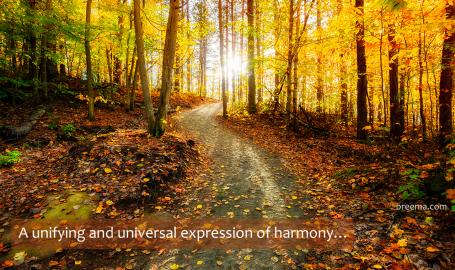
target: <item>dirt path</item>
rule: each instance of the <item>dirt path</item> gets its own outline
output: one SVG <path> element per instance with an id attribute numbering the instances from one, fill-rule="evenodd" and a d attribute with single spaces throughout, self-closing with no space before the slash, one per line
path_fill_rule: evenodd
<path id="1" fill-rule="evenodd" d="M 209 171 L 201 175 L 203 185 L 189 192 L 191 196 L 185 204 L 188 208 L 184 215 L 192 216 L 195 204 L 203 204 L 204 215 L 217 217 L 254 218 L 283 218 L 302 217 L 303 212 L 292 197 L 296 177 L 286 169 L 279 158 L 256 146 L 249 140 L 240 137 L 216 122 L 216 116 L 221 109 L 221 104 L 209 104 L 182 114 L 178 122 L 180 127 L 196 138 L 197 142 L 204 145 L 211 160 Z M 180 268 L 189 269 L 288 269 L 290 265 L 286 264 L 287 251 L 276 251 L 268 249 L 258 250 L 245 249 L 232 251 L 216 250 L 202 250 L 195 252 L 184 250 L 176 250 L 151 258 L 150 269 L 169 269 L 171 265 L 178 264 Z M 197 261 L 203 261 L 203 265 L 197 265 Z"/>

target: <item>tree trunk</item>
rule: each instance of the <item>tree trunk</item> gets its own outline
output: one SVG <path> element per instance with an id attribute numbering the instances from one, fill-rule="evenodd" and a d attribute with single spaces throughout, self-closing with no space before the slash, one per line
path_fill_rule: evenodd
<path id="1" fill-rule="evenodd" d="M 244 34 L 245 24 L 244 20 L 245 10 L 245 0 L 241 0 L 241 19 L 240 17 L 241 23 L 241 29 L 239 34 L 240 42 L 240 62 L 243 63 L 244 60 Z M 243 70 L 243 65 L 242 63 L 240 70 L 238 78 L 238 83 L 239 91 L 238 98 L 240 102 L 243 102 L 244 84 L 244 78 L 243 74 L 244 68 Z"/>
<path id="2" fill-rule="evenodd" d="M 154 135 L 159 136 L 163 135 L 165 131 L 167 114 L 169 103 L 169 98 L 171 90 L 172 84 L 172 70 L 174 66 L 176 47 L 177 31 L 179 18 L 180 6 L 180 0 L 171 0 L 170 5 L 170 10 L 168 18 L 164 48 L 163 60 L 162 73 L 162 81 L 160 93 L 160 100 L 157 117 L 158 117 L 155 126 Z"/>
<path id="3" fill-rule="evenodd" d="M 423 75 L 424 71 L 422 59 L 422 36 L 421 29 L 419 33 L 418 51 L 418 55 L 419 75 L 419 82 L 418 87 L 419 95 L 420 113 L 422 128 L 422 135 L 424 140 L 426 140 L 426 121 L 424 113 L 423 92 Z"/>
<path id="4" fill-rule="evenodd" d="M 109 83 L 112 84 L 113 82 L 113 78 L 112 73 L 113 75 L 112 68 L 112 62 L 111 60 L 112 56 L 111 51 L 106 45 L 106 57 L 108 72 L 109 79 Z"/>
<path id="5" fill-rule="evenodd" d="M 143 31 L 142 26 L 140 0 L 134 0 L 134 16 L 135 34 L 137 54 L 137 66 L 139 69 L 141 83 L 143 95 L 145 108 L 145 112 L 148 132 L 153 135 L 153 131 L 155 123 L 155 117 L 153 109 L 153 106 L 150 94 L 149 83 L 147 75 L 147 70 L 145 60 L 145 53 L 143 37 Z"/>
<path id="6" fill-rule="evenodd" d="M 288 53 L 287 57 L 286 84 L 286 107 L 285 107 L 288 120 L 289 123 L 291 119 L 291 112 L 292 90 L 292 81 L 293 49 L 293 41 L 294 19 L 294 0 L 289 0 L 289 14 L 288 37 Z"/>
<path id="7" fill-rule="evenodd" d="M 225 17 L 224 29 L 225 33 L 224 37 L 225 45 L 225 59 L 226 65 L 225 69 L 226 83 L 226 93 L 227 103 L 229 103 L 229 96 L 230 92 L 229 90 L 231 86 L 231 82 L 230 67 L 229 63 L 231 58 L 230 59 L 229 50 L 229 26 L 228 28 L 229 22 L 229 7 L 228 2 L 230 1 L 227 1 L 224 7 L 225 13 L 224 15 Z"/>
<path id="8" fill-rule="evenodd" d="M 186 91 L 191 92 L 192 90 L 192 73 L 191 75 L 192 69 L 192 60 L 195 52 L 191 52 L 189 56 L 186 65 L 186 82 L 187 86 L 186 87 Z M 187 32 L 186 34 L 187 40 L 191 40 L 191 25 L 189 11 L 189 2 L 188 0 L 186 7 L 186 14 L 187 28 Z M 191 45 L 189 45 L 189 50 L 191 51 L 192 49 Z"/>
<path id="9" fill-rule="evenodd" d="M 280 21 L 279 19 L 280 15 L 279 4 L 278 0 L 274 0 L 273 2 L 274 18 L 273 16 L 274 26 L 274 33 L 273 31 L 274 39 L 274 59 L 278 59 L 279 57 L 279 49 L 278 42 L 280 33 L 279 29 L 279 25 Z M 279 98 L 280 90 L 279 92 L 280 76 L 280 71 L 278 66 L 277 64 L 274 70 L 274 82 L 273 101 L 276 107 L 277 106 L 279 102 Z"/>
<path id="10" fill-rule="evenodd" d="M 182 62 L 181 49 L 180 39 L 178 38 L 176 33 L 176 40 L 175 57 L 174 72 L 174 76 L 173 83 L 174 81 L 173 91 L 178 92 L 180 93 L 183 82 L 181 78 L 183 74 Z M 180 26 L 180 21 L 177 21 L 177 28 L 182 26 Z M 183 9 L 182 10 L 182 17 L 186 17 L 185 16 Z"/>
<path id="11" fill-rule="evenodd" d="M 323 80 L 322 57 L 322 53 L 320 48 L 318 48 L 317 55 L 317 80 L 316 84 L 317 98 L 317 109 L 316 109 L 319 113 L 323 111 L 323 105 L 322 107 L 323 99 Z M 322 26 L 321 22 L 322 18 L 321 13 L 321 0 L 317 0 L 317 19 L 316 17 L 317 23 L 317 37 L 319 44 L 319 46 L 322 46 L 321 41 L 321 36 Z M 362 24 L 362 30 L 363 28 L 363 22 Z"/>
<path id="12" fill-rule="evenodd" d="M 365 128 L 367 125 L 367 90 L 368 84 L 366 71 L 365 39 L 364 41 L 364 0 L 355 0 L 355 6 L 358 10 L 360 14 L 358 16 L 356 23 L 357 32 L 356 35 L 357 68 L 358 79 L 357 84 L 357 139 L 362 140 L 367 139 L 367 131 Z"/>
<path id="13" fill-rule="evenodd" d="M 131 92 L 129 104 L 129 107 L 130 111 L 134 111 L 135 107 L 136 93 L 138 83 L 139 71 L 139 64 L 137 59 L 136 62 L 134 70 L 132 87 Z"/>
<path id="14" fill-rule="evenodd" d="M 346 128 L 348 124 L 348 100 L 347 85 L 346 81 L 347 77 L 347 73 L 346 68 L 344 48 L 341 48 L 340 59 L 340 88 L 341 96 L 340 94 L 341 119 L 345 126 Z M 343 9 L 343 2 L 342 0 L 338 0 L 337 10 L 338 16 L 340 16 Z M 340 39 L 344 38 L 344 31 L 340 30 L 339 35 L 340 35 Z"/>
<path id="15" fill-rule="evenodd" d="M 236 47 L 235 38 L 236 38 L 234 26 L 235 26 L 234 19 L 235 12 L 234 7 L 234 1 L 236 0 L 231 0 L 230 3 L 231 32 L 231 55 L 232 59 L 236 59 L 235 45 Z M 235 104 L 236 100 L 236 75 L 235 68 L 232 72 L 231 82 L 232 86 L 232 103 Z"/>
<path id="16" fill-rule="evenodd" d="M 87 75 L 87 79 L 88 101 L 88 119 L 92 121 L 95 119 L 94 114 L 94 98 L 95 100 L 94 94 L 95 96 L 94 91 L 92 85 L 92 65 L 91 61 L 90 34 L 90 30 L 91 26 L 90 24 L 91 12 L 91 8 L 92 0 L 87 0 L 86 9 L 86 14 L 85 37 L 85 51 L 86 55 Z"/>
<path id="17" fill-rule="evenodd" d="M 293 62 L 293 82 L 292 103 L 292 110 L 291 110 L 294 116 L 296 116 L 297 112 L 298 92 L 299 78 L 298 69 L 298 65 L 299 61 L 298 52 L 294 55 Z M 296 35 L 295 40 L 295 46 L 296 48 L 300 46 L 299 42 L 300 42 L 298 35 L 300 31 L 300 24 L 301 8 L 301 4 L 300 6 L 301 1 L 298 1 L 298 4 L 296 8 L 296 16 L 295 31 Z M 296 127 L 297 124 L 296 117 L 294 117 L 293 122 L 293 127 Z"/>
<path id="18" fill-rule="evenodd" d="M 255 66 L 254 43 L 254 0 L 247 0 L 247 9 L 248 29 L 247 33 L 248 41 L 248 64 L 247 68 L 248 76 L 248 113 L 252 114 L 256 113 L 257 109 L 256 108 L 256 95 L 255 72 Z"/>
<path id="19" fill-rule="evenodd" d="M 197 4 L 198 12 L 198 22 L 203 28 L 203 35 L 199 41 L 199 59 L 200 69 L 199 78 L 199 82 L 198 86 L 199 96 L 206 96 L 207 91 L 207 77 L 206 73 L 207 67 L 207 49 L 208 43 L 206 33 L 206 26 L 208 22 L 207 13 L 207 4 L 206 0 L 204 0 Z"/>
<path id="20" fill-rule="evenodd" d="M 403 131 L 400 121 L 400 110 L 398 76 L 398 45 L 395 39 L 395 27 L 393 24 L 389 24 L 388 40 L 390 44 L 389 55 L 389 78 L 390 96 L 389 94 L 390 102 L 390 126 L 391 124 L 390 132 L 390 136 L 393 141 L 399 141 Z"/>
<path id="21" fill-rule="evenodd" d="M 445 146 L 449 141 L 449 137 L 453 131 L 452 120 L 452 99 L 453 83 L 454 59 L 455 37 L 454 29 L 447 27 L 445 30 L 445 37 L 443 45 L 441 67 L 442 65 L 440 82 L 439 103 L 439 123 L 440 127 L 439 132 L 439 138 L 441 147 Z M 451 21 L 455 19 L 455 4 L 449 0 L 446 5 L 446 18 Z"/>
<path id="22" fill-rule="evenodd" d="M 114 55 L 114 82 L 120 86 L 123 84 L 122 77 L 123 69 L 122 65 L 122 61 L 118 55 Z M 118 18 L 118 26 L 119 30 L 117 34 L 117 39 L 119 50 L 118 54 L 120 54 L 123 39 L 124 31 L 124 17 L 125 16 L 121 15 Z M 122 1 L 118 0 L 118 6 L 122 5 Z"/>
<path id="23" fill-rule="evenodd" d="M 383 60 L 383 28 L 384 30 L 383 23 L 383 9 L 381 9 L 381 27 L 380 38 L 379 42 L 380 42 L 379 46 L 380 66 L 381 88 L 382 99 L 384 114 L 384 120 L 383 125 L 387 127 L 387 104 L 385 95 L 384 82 Z"/>
<path id="24" fill-rule="evenodd" d="M 220 50 L 219 55 L 220 53 L 221 82 L 221 86 L 223 110 L 223 117 L 227 118 L 227 107 L 226 86 L 225 62 L 224 53 L 224 33 L 222 5 L 222 0 L 218 0 L 218 12 L 219 34 L 219 43 Z"/>

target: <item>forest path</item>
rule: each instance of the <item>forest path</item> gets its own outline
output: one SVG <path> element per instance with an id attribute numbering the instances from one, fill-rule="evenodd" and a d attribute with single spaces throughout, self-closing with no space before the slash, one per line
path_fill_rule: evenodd
<path id="1" fill-rule="evenodd" d="M 242 138 L 219 123 L 216 118 L 222 107 L 220 103 L 204 105 L 191 111 L 182 113 L 177 120 L 178 126 L 204 146 L 210 159 L 209 169 L 201 174 L 202 185 L 187 192 L 192 196 L 181 206 L 187 208 L 185 215 L 194 216 L 193 210 L 198 203 L 203 205 L 203 216 L 212 217 L 259 218 L 281 218 L 302 217 L 302 210 L 298 206 L 299 202 L 292 198 L 296 177 L 286 169 L 279 157 L 266 151 L 255 145 L 248 139 Z M 180 269 L 289 269 L 285 259 L 287 251 L 276 251 L 269 249 L 246 249 L 230 251 L 208 249 L 195 252 L 187 250 L 174 250 L 158 256 L 153 256 L 148 269 L 170 269 L 171 265 L 178 264 Z M 203 261 L 203 265 L 197 265 L 197 261 Z"/>

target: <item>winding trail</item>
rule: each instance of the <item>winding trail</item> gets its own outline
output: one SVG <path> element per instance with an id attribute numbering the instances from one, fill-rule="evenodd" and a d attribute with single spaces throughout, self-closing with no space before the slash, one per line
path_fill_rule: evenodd
<path id="1" fill-rule="evenodd" d="M 295 187 L 295 176 L 286 169 L 279 157 L 266 151 L 255 145 L 248 138 L 242 138 L 217 122 L 216 117 L 221 110 L 221 103 L 205 105 L 181 114 L 177 122 L 179 127 L 195 138 L 197 142 L 204 145 L 211 161 L 209 171 L 201 174 L 205 185 L 190 192 L 192 196 L 185 204 L 191 208 L 197 203 L 202 203 L 210 216 L 216 217 L 255 218 L 289 218 L 302 216 L 302 209 L 292 206 L 291 194 Z M 160 256 L 154 256 L 150 262 L 150 269 L 169 269 L 171 264 L 178 264 L 181 269 L 285 269 L 289 268 L 284 259 L 286 251 L 276 251 L 268 249 L 254 250 L 246 249 L 232 251 L 218 250 L 202 250 L 195 252 L 184 250 L 174 250 Z M 204 261 L 204 265 L 195 265 L 198 260 Z M 252 256 L 250 260 L 244 261 L 246 255 Z M 188 216 L 192 214 L 190 210 L 186 212 Z"/>

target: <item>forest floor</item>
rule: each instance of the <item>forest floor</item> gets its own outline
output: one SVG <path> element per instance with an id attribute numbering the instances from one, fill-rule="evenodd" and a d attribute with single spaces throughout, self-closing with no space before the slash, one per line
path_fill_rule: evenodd
<path id="1" fill-rule="evenodd" d="M 144 130 L 142 112 L 126 113 L 120 110 L 99 109 L 96 125 L 84 120 L 86 111 L 78 107 L 56 106 L 56 111 L 41 121 L 25 140 L 15 144 L 1 144 L 11 149 L 20 149 L 23 153 L 22 161 L 12 167 L 1 169 L 0 193 L 1 234 L 8 230 L 12 218 L 68 218 L 72 216 L 92 218 L 118 218 L 128 220 L 138 217 L 173 217 L 280 218 L 284 219 L 324 217 L 336 221 L 347 219 L 355 224 L 356 240 L 351 250 L 319 251 L 305 248 L 287 249 L 265 249 L 135 250 L 63 250 L 49 254 L 34 254 L 30 250 L 26 255 L 9 247 L 7 242 L 0 245 L 0 255 L 4 255 L 3 268 L 13 264 L 12 255 L 24 256 L 24 262 L 18 268 L 26 269 L 33 265 L 37 269 L 298 269 L 322 269 L 333 268 L 356 269 L 410 269 L 414 268 L 453 269 L 454 245 L 453 215 L 448 211 L 397 211 L 396 206 L 401 200 L 396 193 L 403 168 L 410 164 L 425 171 L 429 159 L 439 154 L 413 144 L 406 147 L 359 144 L 349 137 L 301 137 L 288 132 L 281 120 L 263 116 L 232 116 L 227 120 L 218 117 L 222 104 L 213 103 L 173 114 L 168 134 L 159 139 L 149 137 Z M 57 116 L 60 127 L 72 122 L 77 128 L 74 134 L 64 134 L 58 127 L 54 130 L 48 128 Z M 194 100 L 187 104 L 189 108 L 199 105 L 203 102 Z M 173 107 L 180 106 L 178 100 L 174 100 Z"/>
<path id="2" fill-rule="evenodd" d="M 357 238 L 351 251 L 341 255 L 330 253 L 305 256 L 306 262 L 299 265 L 315 269 L 333 267 L 365 269 L 371 268 L 404 269 L 455 269 L 455 248 L 454 217 L 447 199 L 440 196 L 405 200 L 399 189 L 409 183 L 410 179 L 430 180 L 436 177 L 445 177 L 438 174 L 444 156 L 433 142 L 422 142 L 421 138 L 409 139 L 398 145 L 379 138 L 377 143 L 361 143 L 356 141 L 352 131 L 335 131 L 327 136 L 304 133 L 294 133 L 288 129 L 284 116 L 264 113 L 250 116 L 242 114 L 230 115 L 228 119 L 219 118 L 219 122 L 250 142 L 282 158 L 284 164 L 290 171 L 299 176 L 296 180 L 297 187 L 293 193 L 298 199 L 295 206 L 303 210 L 306 215 L 327 217 L 336 220 L 351 220 L 354 224 Z M 442 204 L 445 209 L 435 210 L 397 210 L 399 204 L 428 206 Z M 448 187 L 426 186 L 424 192 L 441 194 Z"/>

